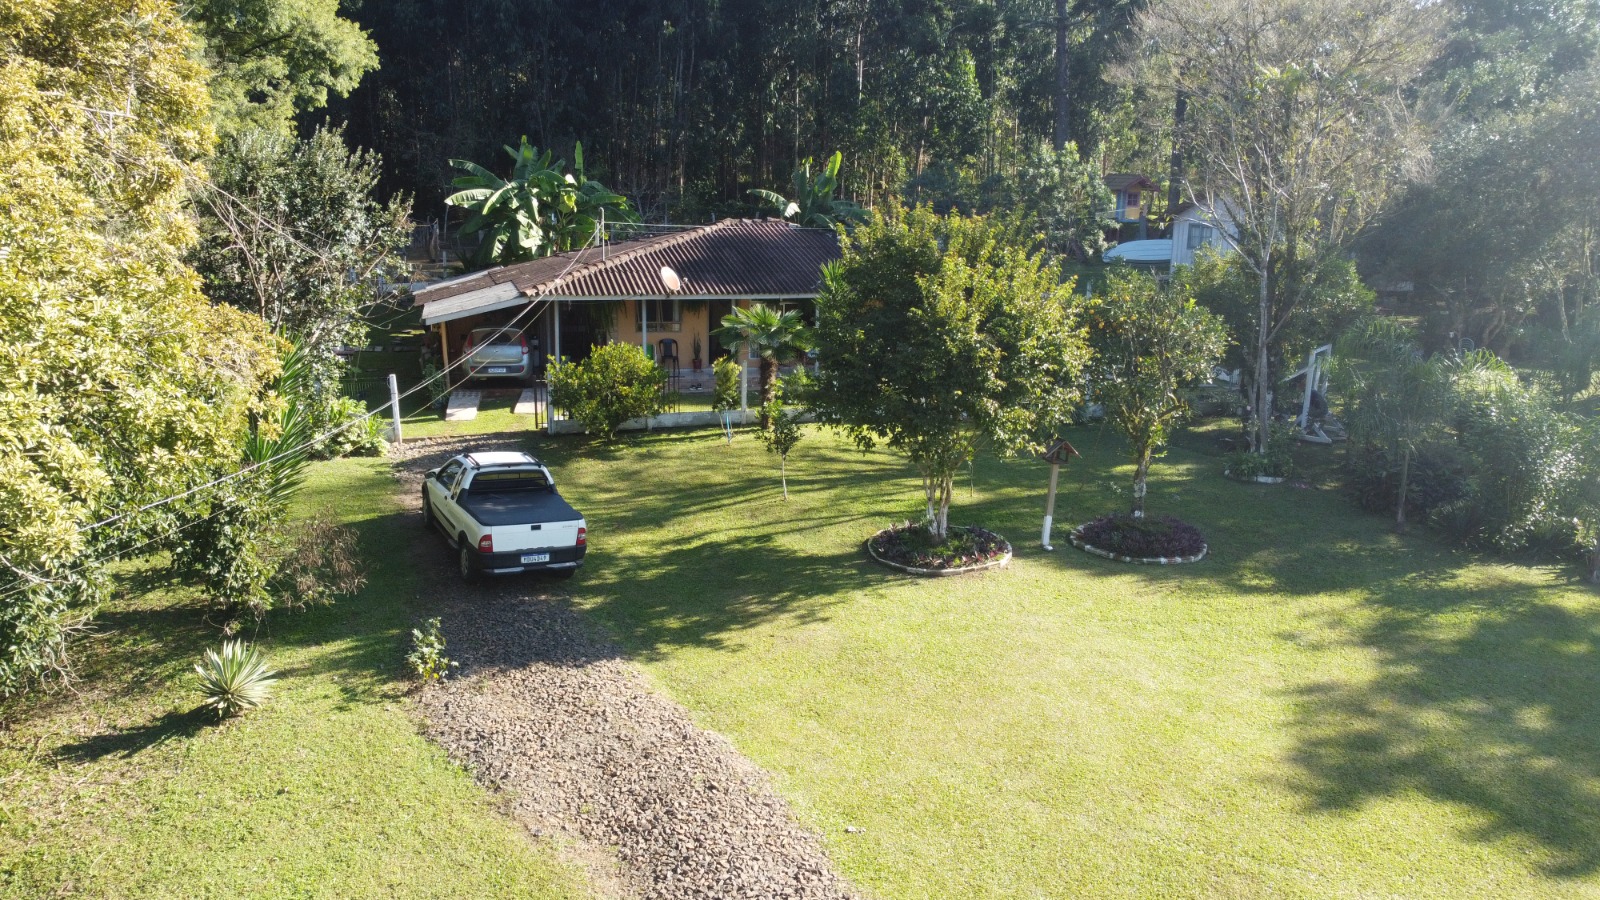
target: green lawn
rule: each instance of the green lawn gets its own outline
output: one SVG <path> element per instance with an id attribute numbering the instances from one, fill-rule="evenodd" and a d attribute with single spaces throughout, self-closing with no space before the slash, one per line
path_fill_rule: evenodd
<path id="1" fill-rule="evenodd" d="M 1019 552 L 1008 570 L 977 576 L 917 581 L 866 563 L 860 544 L 874 530 L 918 510 L 918 480 L 893 455 L 859 453 L 815 429 L 790 459 L 791 502 L 781 501 L 774 462 L 746 431 L 729 447 L 711 431 L 637 435 L 610 449 L 573 439 L 536 442 L 590 522 L 590 563 L 570 585 L 575 601 L 615 632 L 658 685 L 771 772 L 802 818 L 819 828 L 846 875 L 882 897 L 1080 897 L 1579 896 L 1600 894 L 1600 602 L 1571 569 L 1507 564 L 1455 551 L 1421 534 L 1400 539 L 1325 486 L 1245 486 L 1221 480 L 1208 435 L 1191 436 L 1158 467 L 1149 505 L 1202 525 L 1214 555 L 1195 567 L 1134 567 L 1098 560 L 1064 546 L 1045 554 L 1037 540 L 1047 468 L 1038 463 L 981 461 L 960 487 L 953 522 L 986 524 L 1012 537 Z M 1125 473 L 1113 436 L 1095 427 L 1071 435 L 1084 457 L 1065 473 L 1057 520 L 1069 525 L 1125 502 Z"/>
<path id="2" fill-rule="evenodd" d="M 360 531 L 371 584 L 359 596 L 302 614 L 275 616 L 257 637 L 282 677 L 271 702 L 259 711 L 220 725 L 201 712 L 190 666 L 219 639 L 192 595 L 166 585 L 116 602 L 97 619 L 98 635 L 79 642 L 83 678 L 76 689 L 0 708 L 0 896 L 23 898 L 72 895 L 90 897 L 574 898 L 592 896 L 579 874 L 558 862 L 550 846 L 534 847 L 470 778 L 420 735 L 409 709 L 400 667 L 417 606 L 415 573 L 408 568 L 416 517 L 399 512 L 387 464 L 377 459 L 319 464 L 302 502 L 334 508 Z M 129 585 L 149 588 L 155 568 L 128 571 Z"/>

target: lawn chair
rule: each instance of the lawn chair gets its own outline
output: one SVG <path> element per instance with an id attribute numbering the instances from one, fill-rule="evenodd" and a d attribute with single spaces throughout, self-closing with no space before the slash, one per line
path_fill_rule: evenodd
<path id="1" fill-rule="evenodd" d="M 676 340 L 669 338 L 658 340 L 659 350 L 656 357 L 656 362 L 664 367 L 668 365 L 670 359 L 670 369 L 673 376 L 677 376 L 679 372 L 679 360 Z"/>

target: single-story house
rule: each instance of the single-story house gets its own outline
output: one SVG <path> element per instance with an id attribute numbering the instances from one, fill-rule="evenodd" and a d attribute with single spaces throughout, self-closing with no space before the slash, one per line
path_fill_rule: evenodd
<path id="1" fill-rule="evenodd" d="M 1232 228 L 1233 222 L 1228 213 L 1227 203 L 1217 203 L 1215 209 L 1207 210 L 1193 203 L 1184 203 L 1178 208 L 1171 227 L 1172 247 L 1171 260 L 1172 266 L 1193 264 L 1196 254 L 1204 247 L 1212 247 L 1217 253 L 1228 253 L 1231 248 L 1220 228 Z"/>
<path id="2" fill-rule="evenodd" d="M 552 358 L 583 359 L 595 345 L 616 341 L 638 344 L 655 359 L 691 378 L 697 368 L 708 379 L 711 361 L 729 354 L 732 348 L 712 334 L 734 307 L 759 302 L 781 308 L 800 308 L 812 319 L 823 266 L 841 257 L 837 236 L 831 230 L 799 227 L 779 220 L 728 219 L 475 272 L 439 282 L 414 291 L 422 320 L 449 363 L 459 358 L 464 339 L 475 328 L 513 323 L 528 340 L 535 370 L 542 370 Z"/>

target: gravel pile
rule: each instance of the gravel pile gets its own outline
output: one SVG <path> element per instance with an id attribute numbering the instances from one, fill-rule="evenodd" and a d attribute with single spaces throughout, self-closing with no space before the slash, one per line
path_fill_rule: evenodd
<path id="1" fill-rule="evenodd" d="M 440 537 L 419 527 L 417 554 L 425 574 L 424 594 L 442 619 L 450 656 L 462 665 L 458 677 L 421 693 L 418 701 L 430 735 L 482 781 L 503 791 L 517 819 L 536 835 L 561 833 L 575 839 L 589 854 L 615 857 L 616 878 L 627 893 L 645 898 L 843 898 L 856 894 L 833 870 L 816 837 L 798 825 L 761 770 L 740 755 L 722 736 L 696 728 L 682 707 L 657 694 L 596 628 L 564 604 L 556 584 L 538 576 L 499 577 L 468 586 L 455 577 L 450 555 Z M 402 474 L 414 504 L 422 472 L 469 446 L 473 449 L 515 449 L 516 443 L 475 440 L 410 445 Z"/>

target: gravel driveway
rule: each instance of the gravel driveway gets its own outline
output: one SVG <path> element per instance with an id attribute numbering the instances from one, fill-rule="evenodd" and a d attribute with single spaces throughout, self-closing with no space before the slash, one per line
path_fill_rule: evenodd
<path id="1" fill-rule="evenodd" d="M 603 886 L 622 896 L 644 898 L 842 898 L 857 895 L 833 870 L 816 836 L 800 826 L 762 772 L 719 735 L 694 726 L 684 708 L 654 692 L 613 643 L 564 601 L 564 591 L 583 589 L 535 575 L 483 579 L 469 586 L 458 578 L 443 537 L 422 528 L 419 513 L 415 552 L 428 605 L 442 618 L 450 656 L 462 664 L 458 677 L 420 693 L 419 704 L 429 735 L 484 782 L 503 792 L 515 817 L 535 835 L 565 835 Z M 418 508 L 422 472 L 465 450 L 522 449 L 518 440 L 493 437 L 409 442 L 398 465 L 409 505 Z"/>

